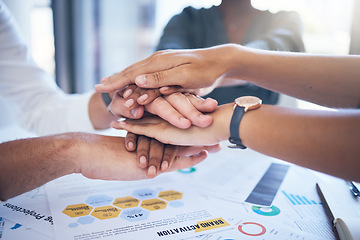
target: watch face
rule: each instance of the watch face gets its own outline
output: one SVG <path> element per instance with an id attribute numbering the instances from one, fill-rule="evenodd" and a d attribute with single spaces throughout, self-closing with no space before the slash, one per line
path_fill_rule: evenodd
<path id="1" fill-rule="evenodd" d="M 244 97 L 240 97 L 235 100 L 235 104 L 241 107 L 244 107 L 244 111 L 252 110 L 257 108 L 261 106 L 262 100 L 257 97 L 251 96 L 242 96 Z"/>

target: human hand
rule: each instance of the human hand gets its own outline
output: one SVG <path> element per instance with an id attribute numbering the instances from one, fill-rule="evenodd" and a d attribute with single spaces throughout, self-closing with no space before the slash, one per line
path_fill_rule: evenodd
<path id="1" fill-rule="evenodd" d="M 213 117 L 214 121 L 209 127 L 201 128 L 194 125 L 186 129 L 180 129 L 155 116 L 147 117 L 137 120 L 129 120 L 118 122 L 112 122 L 111 127 L 118 129 L 123 129 L 129 132 L 154 138 L 161 142 L 176 145 L 213 145 L 219 143 L 220 141 L 228 139 L 230 136 L 230 129 L 229 131 L 230 122 L 233 111 L 233 104 L 227 104 L 219 107 L 214 112 L 209 114 Z"/>
<path id="2" fill-rule="evenodd" d="M 124 88 L 126 86 L 134 83 L 138 86 L 144 88 L 157 88 L 176 85 L 186 89 L 197 89 L 213 85 L 216 80 L 233 70 L 235 65 L 234 60 L 229 57 L 233 51 L 239 47 L 237 45 L 227 44 L 206 49 L 184 50 L 169 50 L 156 52 L 149 57 L 139 62 L 132 65 L 120 72 L 109 77 L 103 78 L 100 83 L 94 87 L 101 92 L 109 92 Z"/>
<path id="3" fill-rule="evenodd" d="M 187 156 L 198 153 L 202 150 L 205 150 L 209 152 L 218 152 L 221 148 L 219 144 L 211 146 L 202 146 L 199 148 L 195 147 L 175 146 L 177 145 L 164 144 L 156 140 L 156 139 L 134 134 L 128 132 L 125 139 L 125 146 L 127 150 L 132 152 L 136 150 L 136 155 L 137 162 L 139 167 L 143 169 L 147 169 L 147 177 L 151 178 L 156 176 L 156 175 L 160 169 L 163 172 L 173 165 L 172 164 L 176 156 Z"/>
<path id="4" fill-rule="evenodd" d="M 165 144 L 161 143 L 155 139 L 144 136 L 140 136 L 131 133 L 127 133 L 125 140 L 125 146 L 127 150 L 132 152 L 136 150 L 136 161 L 139 167 L 143 169 L 147 169 L 146 175 L 150 178 L 155 177 L 159 170 L 165 171 L 171 166 L 177 152 L 179 146 Z"/>
<path id="5" fill-rule="evenodd" d="M 130 108 L 126 106 L 128 105 L 127 100 L 124 96 L 124 92 L 126 92 L 126 88 L 125 88 L 118 91 L 114 92 L 111 103 L 109 104 L 108 109 L 111 114 L 118 118 L 122 118 L 124 117 L 126 118 L 137 119 L 142 117 L 145 111 L 143 106 L 137 105 Z"/>
<path id="6" fill-rule="evenodd" d="M 125 147 L 125 139 L 121 137 L 105 136 L 93 134 L 77 134 L 77 138 L 74 142 L 73 147 L 75 156 L 72 158 L 74 162 L 74 172 L 79 173 L 90 179 L 115 180 L 139 180 L 149 178 L 146 174 L 146 169 L 139 168 L 136 159 L 136 153 L 127 151 Z M 206 148 L 201 147 L 188 150 L 184 149 L 178 152 L 182 155 L 181 156 L 176 153 L 171 164 L 166 171 L 159 170 L 157 174 L 190 167 L 199 163 L 207 157 L 207 153 Z"/>
<path id="7" fill-rule="evenodd" d="M 122 90 L 117 92 L 117 93 L 113 98 L 113 102 L 110 104 L 109 109 L 120 118 L 120 115 L 128 118 L 137 119 L 143 116 L 144 110 L 152 114 L 157 115 L 169 122 L 173 125 L 180 128 L 189 128 L 192 124 L 201 127 L 206 127 L 210 125 L 213 120 L 211 116 L 202 113 L 215 111 L 217 105 L 217 101 L 213 99 L 209 98 L 205 100 L 191 94 L 183 94 L 179 92 L 174 93 L 167 96 L 160 96 L 159 90 L 155 89 L 148 89 L 140 88 L 133 84 Z"/>

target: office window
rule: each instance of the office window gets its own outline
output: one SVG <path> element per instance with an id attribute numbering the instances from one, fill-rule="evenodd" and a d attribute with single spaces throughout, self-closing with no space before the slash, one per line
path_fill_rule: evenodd
<path id="1" fill-rule="evenodd" d="M 33 54 L 34 59 L 40 67 L 55 77 L 54 43 L 53 26 L 53 18 L 51 6 L 51 0 L 34 0 L 32 9 L 30 14 L 31 22 L 31 44 L 30 44 Z"/>
<path id="2" fill-rule="evenodd" d="M 252 0 L 253 5 L 259 9 L 264 10 L 268 10 L 272 12 L 276 12 L 282 10 L 295 11 L 299 13 L 304 23 L 304 41 L 307 53 L 318 53 L 344 55 L 349 53 L 351 25 L 354 2 L 354 0 L 345 0 L 341 1 L 335 0 L 319 0 L 315 1 L 309 0 L 294 0 L 290 1 L 282 0 L 274 0 L 270 1 L 264 0 Z"/>
<path id="3" fill-rule="evenodd" d="M 352 16 L 354 7 L 354 0 L 345 0 L 341 1 L 333 0 L 319 0 L 315 1 L 309 0 L 294 0 L 290 1 L 284 0 L 274 0 L 270 1 L 266 0 L 252 0 L 253 6 L 261 10 L 268 10 L 272 12 L 282 11 L 280 10 L 294 11 L 298 12 L 304 24 L 304 33 L 303 38 L 305 46 L 306 52 L 320 54 L 348 55 L 349 51 L 351 35 Z M 286 105 L 291 102 L 290 106 L 295 106 L 299 108 L 310 109 L 328 109 L 321 106 L 289 97 L 283 96 L 280 100 L 281 105 L 281 99 L 286 99 L 283 104 Z"/>

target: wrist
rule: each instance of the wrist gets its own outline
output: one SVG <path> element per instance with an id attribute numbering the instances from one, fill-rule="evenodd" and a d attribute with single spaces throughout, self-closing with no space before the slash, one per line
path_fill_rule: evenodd
<path id="1" fill-rule="evenodd" d="M 217 138 L 218 142 L 223 141 L 229 139 L 230 135 L 230 123 L 233 111 L 233 105 L 234 104 L 230 103 L 229 104 L 225 104 L 218 107 L 216 111 L 212 114 L 213 119 L 214 117 L 214 122 L 212 126 L 215 130 L 214 129 L 215 133 L 214 133 Z"/>
<path id="2" fill-rule="evenodd" d="M 61 168 L 62 170 L 61 176 L 69 174 L 76 173 L 76 169 L 78 168 L 77 164 L 79 164 L 79 156 L 84 156 L 82 155 L 86 154 L 80 151 L 79 142 L 77 137 L 78 133 L 65 133 L 63 134 L 55 135 L 55 141 L 51 140 L 53 143 L 53 149 L 55 149 L 55 155 L 54 159 L 58 168 Z"/>
<path id="3" fill-rule="evenodd" d="M 254 69 L 258 70 L 257 65 L 258 57 L 255 51 L 237 44 L 226 44 L 226 54 L 224 54 L 224 58 L 223 63 L 226 68 L 223 77 L 225 77 L 238 80 L 242 80 L 246 79 L 248 81 L 254 74 Z"/>
<path id="4" fill-rule="evenodd" d="M 105 129 L 110 127 L 110 124 L 115 118 L 108 110 L 106 105 L 102 97 L 101 93 L 97 92 L 95 93 L 94 93 L 90 100 L 89 105 L 89 113 L 90 119 L 95 129 Z M 111 97 L 110 93 L 108 97 Z"/>
<path id="5" fill-rule="evenodd" d="M 94 140 L 91 139 L 92 134 L 84 133 L 66 133 L 64 139 L 68 144 L 68 146 L 66 149 L 66 157 L 64 158 L 68 159 L 68 163 L 71 168 L 71 172 L 67 174 L 76 173 L 82 173 L 83 166 L 85 166 L 89 163 L 86 162 L 93 157 L 92 155 L 90 142 Z"/>

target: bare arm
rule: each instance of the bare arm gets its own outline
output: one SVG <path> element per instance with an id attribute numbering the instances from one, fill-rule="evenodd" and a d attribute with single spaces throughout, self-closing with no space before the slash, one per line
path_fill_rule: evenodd
<path id="1" fill-rule="evenodd" d="M 178 85 L 186 89 L 195 89 L 210 86 L 223 78 L 228 78 L 246 80 L 262 87 L 329 107 L 358 108 L 360 104 L 360 83 L 359 79 L 360 73 L 360 56 L 333 56 L 278 52 L 252 49 L 232 44 L 228 44 L 205 49 L 166 51 L 158 52 L 146 59 L 129 67 L 123 71 L 110 77 L 102 79 L 102 84 L 95 86 L 100 91 L 107 92 L 134 82 L 140 87 L 149 88 Z"/>
<path id="2" fill-rule="evenodd" d="M 51 180 L 67 174 L 73 173 L 75 169 L 75 165 L 73 161 L 76 155 L 76 153 L 72 147 L 74 143 L 68 135 L 57 135 L 57 136 L 16 140 L 0 144 L 1 153 L 0 170 L 0 199 L 5 200 L 19 194 L 40 186 Z"/>
<path id="3" fill-rule="evenodd" d="M 0 144 L 0 200 L 5 200 L 40 186 L 49 181 L 68 174 L 75 173 L 80 173 L 86 177 L 93 179 L 114 180 L 137 180 L 146 178 L 146 170 L 138 167 L 136 159 L 136 152 L 130 152 L 125 149 L 125 138 L 83 133 L 66 133 L 44 137 L 24 139 L 7 142 Z M 198 148 L 194 149 L 182 147 L 176 154 L 173 154 L 174 160 L 168 159 L 172 163 L 166 171 L 171 171 L 192 166 L 206 158 L 207 154 L 204 150 L 206 148 Z M 160 170 L 155 174 L 164 172 Z"/>
<path id="4" fill-rule="evenodd" d="M 235 57 L 238 68 L 237 74 L 257 85 L 295 97 L 325 106 L 337 108 L 358 108 L 360 105 L 360 83 L 359 79 L 360 73 L 360 56 L 336 56 L 316 55 L 296 53 L 290 53 L 263 51 L 260 50 L 246 53 L 246 57 L 241 58 L 239 49 L 238 57 Z"/>
<path id="5" fill-rule="evenodd" d="M 279 107 L 279 106 L 264 105 L 259 109 L 247 112 L 242 119 L 239 131 L 240 137 L 244 145 L 258 152 L 296 164 L 347 179 L 360 180 L 358 173 L 360 169 L 360 112 L 356 110 L 330 111 L 309 111 Z M 160 141 L 173 144 L 211 145 L 230 138 L 229 124 L 233 111 L 232 104 L 221 105 L 212 115 L 215 120 L 210 127 L 200 128 L 193 126 L 188 129 L 178 129 L 159 119 L 153 119 L 128 120 L 124 123 L 113 124 L 113 127 L 122 128 L 134 133 L 141 134 L 156 138 Z M 240 155 L 242 150 L 233 150 L 239 151 Z"/>

